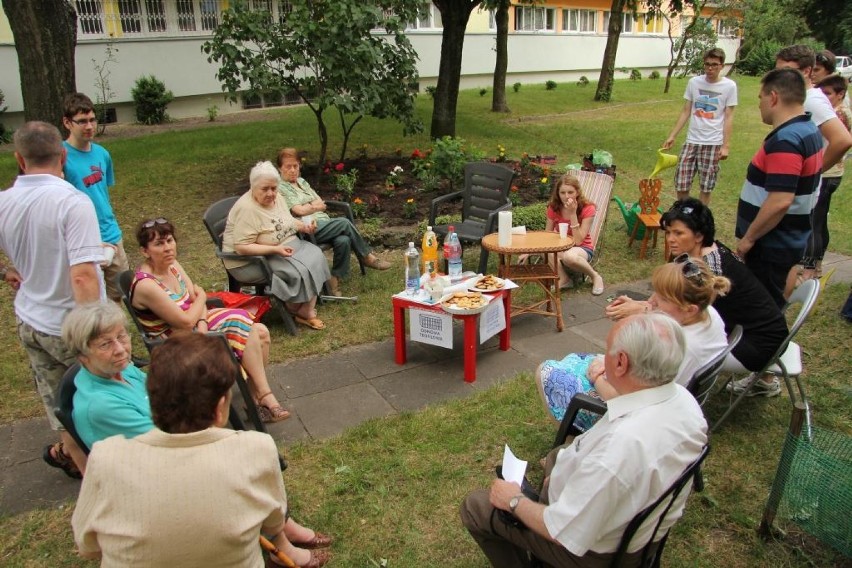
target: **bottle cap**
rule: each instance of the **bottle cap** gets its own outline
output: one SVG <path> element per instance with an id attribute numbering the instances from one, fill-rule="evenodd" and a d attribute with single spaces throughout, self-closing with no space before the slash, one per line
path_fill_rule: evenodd
<path id="1" fill-rule="evenodd" d="M 448 231 L 450 232 L 454 232 L 455 231 L 455 227 L 453 225 L 449 225 L 448 227 Z"/>
<path id="2" fill-rule="evenodd" d="M 408 246 L 409 248 L 413 248 L 414 247 L 414 243 L 413 242 L 409 242 Z"/>
<path id="3" fill-rule="evenodd" d="M 432 226 L 427 226 L 427 232 L 432 231 Z"/>

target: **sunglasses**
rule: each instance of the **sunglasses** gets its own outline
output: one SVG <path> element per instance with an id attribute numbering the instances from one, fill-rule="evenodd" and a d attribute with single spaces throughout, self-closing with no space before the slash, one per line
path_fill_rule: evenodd
<path id="1" fill-rule="evenodd" d="M 676 264 L 682 264 L 682 272 L 685 278 L 693 280 L 701 286 L 703 283 L 703 277 L 701 269 L 698 264 L 692 261 L 692 260 L 687 253 L 682 253 L 676 257 L 673 261 Z"/>
<path id="2" fill-rule="evenodd" d="M 147 221 L 142 224 L 142 228 L 147 229 L 154 227 L 156 225 L 164 225 L 169 223 L 167 219 L 161 217 L 151 220 Z"/>

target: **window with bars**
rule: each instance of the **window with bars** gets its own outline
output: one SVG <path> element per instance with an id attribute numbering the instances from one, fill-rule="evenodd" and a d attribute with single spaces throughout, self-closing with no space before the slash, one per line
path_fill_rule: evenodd
<path id="1" fill-rule="evenodd" d="M 291 2 L 288 0 L 278 0 L 277 7 L 278 11 L 277 18 L 279 23 L 283 24 L 288 16 L 292 11 L 293 7 Z"/>
<path id="2" fill-rule="evenodd" d="M 515 6 L 515 31 L 553 31 L 555 28 L 555 9 L 538 7 L 522 6 Z"/>
<path id="3" fill-rule="evenodd" d="M 101 0 L 76 0 L 76 7 L 80 32 L 85 35 L 94 34 L 104 34 L 104 29 L 102 15 Z"/>
<path id="4" fill-rule="evenodd" d="M 591 33 L 596 32 L 597 14 L 596 10 L 570 9 L 562 9 L 562 31 L 585 32 Z"/>

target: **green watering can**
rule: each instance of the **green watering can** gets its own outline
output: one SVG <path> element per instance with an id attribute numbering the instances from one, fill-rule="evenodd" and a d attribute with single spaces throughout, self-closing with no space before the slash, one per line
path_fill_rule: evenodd
<path id="1" fill-rule="evenodd" d="M 632 234 L 633 228 L 637 221 L 640 210 L 640 206 L 639 203 L 626 204 L 617 196 L 613 196 L 613 199 L 617 204 L 626 224 L 627 232 L 628 236 Z M 644 224 L 637 229 L 636 238 L 641 240 L 644 236 L 645 230 Z M 660 208 L 658 208 L 658 212 L 662 214 L 664 211 Z"/>

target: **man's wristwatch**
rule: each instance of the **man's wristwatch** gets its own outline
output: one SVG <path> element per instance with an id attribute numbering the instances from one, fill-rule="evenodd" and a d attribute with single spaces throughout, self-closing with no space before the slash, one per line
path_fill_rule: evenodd
<path id="1" fill-rule="evenodd" d="M 513 515 L 516 509 L 519 505 L 520 501 L 526 497 L 525 495 L 521 493 L 515 496 L 510 500 L 509 505 L 510 511 Z"/>

